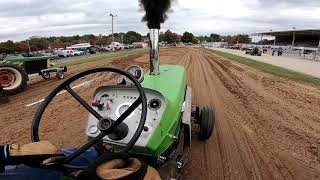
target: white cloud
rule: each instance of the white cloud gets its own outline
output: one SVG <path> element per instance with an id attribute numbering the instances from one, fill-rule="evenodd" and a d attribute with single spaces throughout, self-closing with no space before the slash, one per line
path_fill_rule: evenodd
<path id="1" fill-rule="evenodd" d="M 18 40 L 26 39 L 31 36 L 46 36 L 65 35 L 86 34 L 90 33 L 99 34 L 107 34 L 111 33 L 111 19 L 108 13 L 113 13 L 119 15 L 115 19 L 115 32 L 124 32 L 131 30 L 146 34 L 148 30 L 145 24 L 141 19 L 144 13 L 139 6 L 138 0 L 48 0 L 0 0 L 0 41 L 4 41 L 9 39 Z M 245 33 L 264 31 L 271 29 L 288 29 L 292 27 L 303 28 L 307 28 L 316 27 L 320 22 L 320 0 L 308 0 L 307 2 L 300 0 L 203 0 L 176 0 L 173 4 L 173 12 L 169 13 L 169 18 L 162 26 L 162 30 L 170 29 L 179 33 L 186 31 L 190 31 L 198 35 L 202 34 L 204 35 L 212 33 L 228 34 Z"/>

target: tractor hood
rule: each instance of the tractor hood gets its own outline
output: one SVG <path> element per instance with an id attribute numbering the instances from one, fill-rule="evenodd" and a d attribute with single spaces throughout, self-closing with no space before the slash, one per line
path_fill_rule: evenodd
<path id="1" fill-rule="evenodd" d="M 159 71 L 161 75 L 151 75 L 147 74 L 142 84 L 143 87 L 157 91 L 163 95 L 166 101 L 167 106 L 162 117 L 161 122 L 153 134 L 147 145 L 147 149 L 151 150 L 153 153 L 153 155 L 159 155 L 163 153 L 174 141 L 180 121 L 182 105 L 183 105 L 187 83 L 186 85 L 186 74 L 184 66 L 178 65 L 160 65 Z"/>

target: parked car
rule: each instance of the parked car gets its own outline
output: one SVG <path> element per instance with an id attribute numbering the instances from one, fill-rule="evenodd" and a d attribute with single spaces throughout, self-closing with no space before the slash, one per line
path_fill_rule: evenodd
<path id="1" fill-rule="evenodd" d="M 243 51 L 247 51 L 252 49 L 252 47 L 242 47 L 241 50 Z"/>
<path id="2" fill-rule="evenodd" d="M 246 51 L 246 54 L 250 54 L 252 56 L 261 56 L 262 54 L 262 50 L 260 48 L 256 47 L 252 48 L 249 52 L 249 50 Z"/>
<path id="3" fill-rule="evenodd" d="M 115 51 L 119 51 L 124 49 L 124 45 L 120 43 L 115 42 L 113 43 L 114 49 Z"/>
<path id="4" fill-rule="evenodd" d="M 124 46 L 124 49 L 130 49 L 134 48 L 134 46 L 130 44 L 128 44 Z"/>
<path id="5" fill-rule="evenodd" d="M 40 54 L 43 56 L 48 56 L 52 58 L 53 59 L 59 59 L 59 58 L 58 54 L 54 54 L 49 52 L 48 54 L 47 52 L 45 53 Z M 25 57 L 26 57 L 26 56 L 25 55 Z"/>
<path id="6" fill-rule="evenodd" d="M 91 47 L 88 49 L 90 54 L 94 54 L 99 50 L 95 47 Z"/>
<path id="7" fill-rule="evenodd" d="M 112 46 L 108 45 L 108 46 L 101 47 L 101 50 L 104 51 L 112 51 Z"/>
<path id="8" fill-rule="evenodd" d="M 73 50 L 58 50 L 57 52 L 58 56 L 64 58 L 73 56 L 72 51 Z"/>
<path id="9" fill-rule="evenodd" d="M 248 48 L 244 49 L 245 53 L 246 54 L 250 54 L 253 49 L 251 46 L 250 48 Z"/>
<path id="10" fill-rule="evenodd" d="M 241 50 L 241 47 L 237 45 L 233 45 L 228 47 L 230 48 L 228 49 Z"/>
<path id="11" fill-rule="evenodd" d="M 82 51 L 76 50 L 71 50 L 72 57 L 73 56 L 80 56 L 86 54 Z"/>

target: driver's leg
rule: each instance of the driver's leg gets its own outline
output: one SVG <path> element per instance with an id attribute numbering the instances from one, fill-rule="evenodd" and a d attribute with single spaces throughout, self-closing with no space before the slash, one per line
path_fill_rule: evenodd
<path id="1" fill-rule="evenodd" d="M 60 180 L 63 175 L 63 173 L 57 171 L 41 169 L 27 166 L 25 165 L 17 165 L 13 166 L 6 166 L 5 168 L 5 172 L 1 173 L 0 174 L 0 179 L 3 180 L 43 180 L 41 179 L 50 180 Z M 95 150 L 94 148 L 90 148 L 70 163 L 73 165 L 82 166 L 86 166 L 90 165 L 93 161 L 95 161 L 98 156 L 98 154 Z M 68 155 L 72 154 L 77 149 L 73 148 L 67 148 L 61 150 L 63 154 L 67 156 Z"/>
<path id="2" fill-rule="evenodd" d="M 96 159 L 98 157 L 98 153 L 97 152 L 94 148 L 90 148 L 75 159 L 69 164 L 71 164 L 77 166 L 87 166 L 93 163 Z M 68 156 L 76 151 L 76 149 L 74 148 L 66 148 L 61 150 L 64 155 L 67 156 Z"/>
<path id="3" fill-rule="evenodd" d="M 62 174 L 62 173 L 57 171 L 47 170 L 42 169 L 34 168 L 24 165 L 19 165 L 15 166 L 6 166 L 5 168 L 5 172 L 1 173 L 0 174 L 0 179 L 3 180 L 38 180 L 42 179 L 51 180 L 58 180 L 61 178 Z"/>

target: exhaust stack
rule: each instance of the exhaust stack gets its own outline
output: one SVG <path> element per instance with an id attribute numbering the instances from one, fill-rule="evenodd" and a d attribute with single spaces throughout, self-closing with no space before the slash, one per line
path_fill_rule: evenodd
<path id="1" fill-rule="evenodd" d="M 149 35 L 150 37 L 150 70 L 150 74 L 152 75 L 156 75 L 160 74 L 159 67 L 159 29 L 150 29 Z"/>

